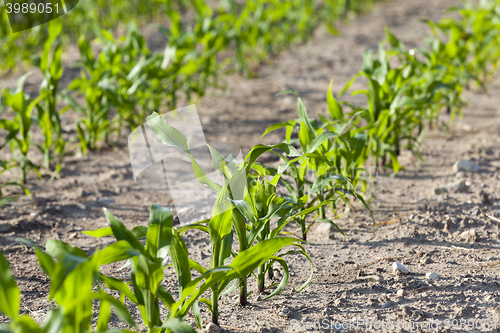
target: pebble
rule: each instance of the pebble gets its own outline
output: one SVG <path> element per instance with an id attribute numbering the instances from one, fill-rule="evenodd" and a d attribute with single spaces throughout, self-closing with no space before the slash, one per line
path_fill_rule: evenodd
<path id="1" fill-rule="evenodd" d="M 12 229 L 12 225 L 7 223 L 3 224 L 4 223 L 0 224 L 0 232 L 7 232 L 11 230 Z"/>
<path id="2" fill-rule="evenodd" d="M 367 278 L 368 282 L 372 282 L 379 283 L 382 281 L 382 277 L 381 277 L 377 275 L 371 275 L 373 276 L 368 276 Z"/>
<path id="3" fill-rule="evenodd" d="M 284 312 L 279 312 L 279 314 L 277 315 L 284 317 L 285 317 L 288 315 Z"/>
<path id="4" fill-rule="evenodd" d="M 460 171 L 456 173 L 456 177 L 459 178 L 465 178 L 466 176 L 465 172 L 461 171 Z"/>
<path id="5" fill-rule="evenodd" d="M 409 272 L 407 268 L 401 264 L 396 262 L 394 262 L 393 265 L 393 273 L 397 274 L 398 272 L 404 274 L 408 274 Z"/>
<path id="6" fill-rule="evenodd" d="M 393 307 L 393 303 L 392 301 L 388 301 L 384 303 L 381 307 L 384 309 L 390 308 Z"/>
<path id="7" fill-rule="evenodd" d="M 466 183 L 462 180 L 463 181 L 452 182 L 447 184 L 443 186 L 437 187 L 433 190 L 436 195 L 447 193 L 452 193 L 465 192 L 467 191 L 467 187 Z"/>
<path id="8" fill-rule="evenodd" d="M 439 279 L 440 279 L 440 278 L 439 274 L 438 274 L 434 272 L 431 272 L 426 274 L 426 278 L 431 281 L 435 281 Z"/>
<path id="9" fill-rule="evenodd" d="M 452 222 L 451 218 L 447 217 L 444 223 L 443 231 L 448 232 L 450 231 L 451 225 L 451 220 Z"/>
<path id="10" fill-rule="evenodd" d="M 480 171 L 480 166 L 467 160 L 458 160 L 453 166 L 453 168 L 454 172 L 458 172 L 462 171 L 467 172 L 476 172 Z"/>
<path id="11" fill-rule="evenodd" d="M 477 239 L 477 235 L 475 229 L 473 229 L 466 231 L 462 232 L 461 237 L 469 242 L 475 242 Z"/>
<path id="12" fill-rule="evenodd" d="M 332 230 L 332 225 L 328 223 L 319 223 L 319 225 L 316 230 L 319 233 L 330 233 Z"/>
<path id="13" fill-rule="evenodd" d="M 206 327 L 205 331 L 206 330 L 208 332 L 221 332 L 221 328 L 219 326 L 212 322 L 210 322 Z"/>
<path id="14" fill-rule="evenodd" d="M 422 259 L 421 263 L 424 264 L 430 264 L 435 262 L 430 258 L 428 257 L 423 258 L 425 259 Z"/>
<path id="15" fill-rule="evenodd" d="M 97 201 L 102 204 L 106 205 L 116 202 L 113 199 L 105 197 L 98 199 Z"/>
<path id="16" fill-rule="evenodd" d="M 406 291 L 402 289 L 399 289 L 396 294 L 397 296 L 402 297 L 406 295 Z"/>
<path id="17" fill-rule="evenodd" d="M 410 309 L 410 308 L 406 305 L 401 307 L 401 312 L 402 310 L 403 314 L 407 315 L 411 315 L 412 313 Z"/>
<path id="18" fill-rule="evenodd" d="M 79 202 L 75 205 L 82 210 L 86 210 L 86 206 L 82 203 Z"/>

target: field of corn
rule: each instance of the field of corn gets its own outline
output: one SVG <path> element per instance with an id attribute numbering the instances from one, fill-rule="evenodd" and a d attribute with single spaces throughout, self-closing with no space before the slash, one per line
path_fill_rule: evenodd
<path id="1" fill-rule="evenodd" d="M 429 331 L 431 323 L 440 332 L 500 330 L 500 204 L 500 87 L 497 72 L 500 56 L 500 1 L 447 1 L 283 0 L 149 0 L 128 2 L 87 0 L 60 18 L 21 33 L 12 34 L 4 5 L 0 3 L 0 332 L 300 332 Z M 174 204 L 170 192 L 136 184 L 127 145 L 130 133 L 141 126 L 150 129 L 160 145 L 176 149 L 202 184 L 218 197 L 209 213 L 189 209 L 190 223 L 178 223 L 182 208 Z M 163 114 L 195 103 L 208 145 L 204 147 L 211 164 L 208 168 L 199 159 L 189 134 L 165 121 Z M 240 146 L 244 157 L 238 159 L 218 148 L 223 144 Z"/>

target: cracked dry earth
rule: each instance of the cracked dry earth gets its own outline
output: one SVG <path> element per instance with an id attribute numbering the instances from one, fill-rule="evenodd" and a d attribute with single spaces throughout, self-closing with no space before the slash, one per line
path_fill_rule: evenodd
<path id="1" fill-rule="evenodd" d="M 368 212 L 359 207 L 337 221 L 347 237 L 320 226 L 312 227 L 306 247 L 315 265 L 315 275 L 309 286 L 300 293 L 295 292 L 309 276 L 310 264 L 301 257 L 290 257 L 291 281 L 282 293 L 269 300 L 263 300 L 253 293 L 248 307 L 236 306 L 233 294 L 223 297 L 220 307 L 222 329 L 226 332 L 415 332 L 419 331 L 456 332 L 495 332 L 500 325 L 500 243 L 500 82 L 495 78 L 488 86 L 488 93 L 467 90 L 464 97 L 470 104 L 464 108 L 464 118 L 453 125 L 448 133 L 438 129 L 429 130 L 422 147 L 425 164 L 420 164 L 413 154 L 403 151 L 401 162 L 405 169 L 393 177 L 383 171 L 375 174 L 375 194 L 371 204 L 375 219 L 375 227 Z M 458 3 L 454 1 L 394 1 L 378 3 L 370 13 L 356 18 L 335 37 L 319 32 L 311 42 L 294 47 L 274 58 L 260 69 L 258 78 L 250 81 L 237 76 L 228 77 L 229 92 L 214 91 L 199 102 L 197 106 L 208 142 L 225 141 L 238 144 L 246 154 L 253 144 L 281 141 L 281 132 L 259 139 L 260 135 L 269 124 L 287 120 L 295 116 L 295 102 L 291 97 L 275 95 L 285 89 L 297 90 L 303 98 L 311 115 L 325 111 L 325 93 L 331 78 L 334 83 L 333 90 L 338 92 L 353 74 L 361 68 L 363 51 L 367 48 L 375 49 L 384 36 L 383 25 L 387 24 L 409 47 L 421 45 L 428 31 L 418 20 L 423 18 L 438 19 L 445 15 L 445 9 Z M 60 239 L 80 247 L 89 252 L 110 242 L 110 238 L 96 240 L 82 234 L 81 230 L 96 229 L 107 225 L 101 208 L 106 207 L 130 228 L 147 222 L 151 202 L 174 208 L 169 193 L 139 188 L 134 182 L 124 135 L 116 147 L 83 157 L 73 156 L 66 159 L 59 179 L 51 181 L 30 176 L 29 188 L 33 195 L 4 206 L 0 211 L 0 245 L 11 265 L 22 294 L 22 311 L 41 321 L 52 305 L 47 300 L 49 281 L 37 267 L 34 252 L 14 242 L 13 237 L 25 237 L 42 245 L 50 238 Z M 191 257 L 204 264 L 209 264 L 210 243 L 201 233 L 190 231 L 184 235 Z M 456 172 L 452 166 L 459 160 L 467 160 L 481 167 L 474 172 Z M 127 279 L 127 270 L 118 271 L 119 265 L 103 267 L 103 273 Z M 169 291 L 177 288 L 172 268 L 166 270 L 164 285 Z M 408 269 L 408 274 L 393 274 L 394 261 Z M 131 306 L 131 311 L 140 324 L 139 312 Z M 202 308 L 205 325 L 209 319 L 209 312 Z M 250 279 L 250 290 L 255 290 L 255 281 Z M 287 231 L 296 232 L 294 225 Z M 194 325 L 192 316 L 186 319 Z M 116 320 L 113 325 L 124 326 Z"/>

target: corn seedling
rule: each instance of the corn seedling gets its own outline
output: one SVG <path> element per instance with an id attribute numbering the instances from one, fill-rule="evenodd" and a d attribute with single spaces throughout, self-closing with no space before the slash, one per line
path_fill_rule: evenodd
<path id="1" fill-rule="evenodd" d="M 305 240 L 308 232 L 312 225 L 317 222 L 331 223 L 336 229 L 342 232 L 331 219 L 326 219 L 325 205 L 330 204 L 333 211 L 336 211 L 335 204 L 339 198 L 347 199 L 347 194 L 357 196 L 355 189 L 347 190 L 353 183 L 348 179 L 352 175 L 347 173 L 339 174 L 339 171 L 353 172 L 352 176 L 360 178 L 360 174 L 357 170 L 342 170 L 341 161 L 341 155 L 347 158 L 345 150 L 349 150 L 346 140 L 338 134 L 336 129 L 324 118 L 320 121 L 309 117 L 303 101 L 296 93 L 292 92 L 298 96 L 297 111 L 299 118 L 286 122 L 273 125 L 268 128 L 262 136 L 281 128 L 286 128 L 285 142 L 289 144 L 299 143 L 302 153 L 298 158 L 290 159 L 278 153 L 283 163 L 278 169 L 273 171 L 272 174 L 283 174 L 293 179 L 294 185 L 284 179 L 280 179 L 286 187 L 293 201 L 299 203 L 301 211 L 313 212 L 317 209 L 319 219 L 307 226 L 306 221 L 306 215 L 299 215 L 296 222 L 301 226 L 301 236 Z M 331 114 L 338 118 L 343 119 L 342 109 L 335 100 L 328 98 Z M 321 186 L 314 184 L 318 179 L 329 180 Z M 298 139 L 291 139 L 295 129 L 298 134 Z M 341 197 L 335 197 L 335 193 L 340 193 Z M 337 103 L 334 111 L 332 103 Z M 366 185 L 362 188 L 366 193 Z M 313 172 L 308 178 L 309 171 Z M 325 186 L 329 182 L 331 187 Z"/>
<path id="2" fill-rule="evenodd" d="M 237 235 L 241 253 L 255 249 L 254 241 L 258 244 L 279 239 L 278 235 L 288 222 L 306 214 L 329 202 L 321 203 L 311 209 L 297 213 L 298 204 L 276 195 L 276 184 L 281 175 L 276 176 L 273 181 L 255 179 L 251 174 L 251 170 L 257 158 L 265 153 L 279 148 L 290 155 L 298 155 L 297 151 L 291 146 L 284 143 L 272 146 L 258 145 L 252 148 L 242 163 L 238 163 L 229 157 L 225 159 L 222 155 L 213 148 L 209 147 L 215 169 L 219 171 L 224 180 L 223 186 L 212 181 L 201 168 L 191 153 L 187 139 L 182 133 L 172 127 L 154 112 L 148 119 L 148 124 L 164 144 L 182 149 L 191 159 L 194 172 L 199 182 L 218 193 L 218 197 L 214 210 L 212 219 L 202 229 L 209 234 L 213 247 L 212 269 L 224 263 L 230 253 L 230 245 L 232 241 L 231 229 L 233 224 Z M 260 265 L 258 275 L 258 291 L 263 293 L 265 271 L 271 270 L 273 261 L 280 263 L 286 273 L 280 285 L 269 297 L 273 296 L 283 289 L 288 279 L 288 267 L 282 257 L 293 252 L 282 254 L 278 253 L 281 247 L 277 247 L 270 261 L 265 261 Z M 240 301 L 242 305 L 246 304 L 246 275 L 240 278 Z M 215 321 L 217 317 L 217 310 L 216 303 L 220 295 L 221 287 L 217 290 L 213 289 L 211 305 Z M 298 239 L 292 238 L 302 254 L 310 259 Z M 279 219 L 275 228 L 271 228 L 271 221 L 274 217 Z M 193 228 L 200 229 L 204 223 L 198 223 Z M 310 278 L 300 290 L 304 289 L 312 277 L 312 273 Z M 226 236 L 230 238 L 225 242 Z"/>
<path id="3" fill-rule="evenodd" d="M 0 252 L 0 310 L 8 316 L 10 323 L 2 324 L 0 328 L 1 332 L 69 332 L 92 332 L 91 327 L 93 301 L 98 300 L 101 304 L 97 322 L 97 332 L 105 332 L 109 323 L 111 307 L 119 317 L 134 327 L 135 324 L 126 307 L 117 299 L 104 292 L 102 288 L 98 286 L 98 291 L 93 291 L 95 279 L 99 274 L 99 264 L 107 259 L 106 252 L 97 251 L 90 257 L 83 251 L 68 244 L 59 241 L 49 240 L 46 245 L 46 253 L 29 240 L 19 240 L 34 248 L 42 270 L 49 276 L 51 283 L 49 298 L 55 300 L 57 307 L 49 312 L 41 326 L 37 324 L 28 315 L 19 315 L 19 299 L 20 293 L 12 276 L 7 262 Z M 118 330 L 118 332 L 130 332 L 127 330 Z"/>
<path id="4" fill-rule="evenodd" d="M 37 123 L 41 129 L 44 136 L 43 146 L 37 145 L 44 156 L 44 168 L 49 169 L 49 162 L 54 158 L 51 155 L 51 149 L 54 148 L 55 153 L 57 160 L 57 165 L 53 177 L 61 170 L 61 160 L 65 152 L 66 142 L 62 135 L 61 122 L 60 116 L 64 113 L 65 110 L 59 112 L 57 106 L 59 81 L 63 73 L 63 69 L 61 60 L 62 50 L 61 42 L 55 42 L 62 31 L 62 24 L 60 20 L 54 20 L 49 23 L 49 39 L 45 42 L 41 58 L 35 58 L 33 62 L 37 65 L 42 72 L 44 79 L 40 87 L 40 103 L 36 105 L 38 113 Z M 53 48 L 53 55 L 50 59 L 50 53 Z"/>
<path id="5" fill-rule="evenodd" d="M 18 80 L 18 86 L 16 90 L 11 89 L 4 92 L 3 97 L 1 92 L 2 102 L 0 106 L 0 116 L 9 108 L 14 114 L 14 120 L 0 119 L 0 128 L 8 133 L 7 134 L 4 142 L 0 146 L 2 150 L 6 145 L 10 145 L 12 159 L 21 170 L 22 174 L 20 179 L 23 184 L 26 183 L 26 177 L 31 168 L 41 177 L 36 166 L 28 157 L 31 144 L 31 128 L 33 121 L 32 111 L 38 103 L 40 99 L 32 100 L 22 89 L 25 79 L 32 73 L 29 73 Z"/>

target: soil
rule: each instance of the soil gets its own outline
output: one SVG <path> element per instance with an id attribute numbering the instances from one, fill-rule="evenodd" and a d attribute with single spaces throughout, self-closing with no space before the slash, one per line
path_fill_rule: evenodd
<path id="1" fill-rule="evenodd" d="M 283 292 L 267 301 L 257 297 L 254 278 L 250 278 L 250 304 L 244 308 L 235 304 L 234 294 L 222 297 L 220 325 L 225 332 L 315 332 L 338 331 L 355 332 L 378 331 L 386 332 L 433 331 L 441 332 L 496 331 L 500 320 L 500 243 L 500 88 L 498 80 L 491 81 L 486 92 L 467 90 L 464 97 L 469 102 L 462 120 L 456 121 L 447 133 L 441 129 L 429 129 L 422 146 L 424 165 L 410 152 L 402 151 L 401 162 L 405 169 L 394 176 L 383 170 L 372 169 L 375 177 L 375 194 L 370 206 L 376 219 L 374 227 L 369 212 L 355 205 L 352 211 L 336 221 L 347 237 L 320 226 L 311 229 L 306 247 L 314 263 L 315 274 L 311 283 L 300 293 L 296 292 L 308 277 L 310 265 L 302 256 L 290 257 L 291 281 Z M 270 124 L 295 118 L 295 99 L 289 95 L 275 96 L 283 90 L 295 90 L 302 96 L 311 115 L 324 112 L 326 91 L 332 78 L 335 93 L 361 68 L 363 51 L 368 48 L 375 50 L 383 37 L 385 24 L 410 47 L 421 45 L 428 30 L 419 20 L 426 18 L 436 20 L 444 16 L 446 8 L 460 4 L 456 1 L 393 1 L 379 3 L 367 14 L 353 18 L 349 25 L 341 29 L 341 37 L 331 36 L 320 30 L 311 42 L 291 48 L 260 68 L 258 78 L 250 80 L 237 76 L 227 77 L 228 91 L 214 90 L 196 104 L 207 142 L 231 142 L 239 145 L 245 154 L 256 143 L 275 143 L 282 140 L 283 131 L 259 138 Z M 175 209 L 169 192 L 145 189 L 135 184 L 124 134 L 114 148 L 66 158 L 59 178 L 51 182 L 46 174 L 41 180 L 31 173 L 28 182 L 32 197 L 24 196 L 0 209 L 0 245 L 10 263 L 17 282 L 22 292 L 21 311 L 41 321 L 53 304 L 47 302 L 49 281 L 38 268 L 33 250 L 15 242 L 14 237 L 25 237 L 43 246 L 47 239 L 60 239 L 90 252 L 110 242 L 111 238 L 93 239 L 80 232 L 107 226 L 102 209 L 106 208 L 130 228 L 147 223 L 149 211 L 152 202 Z M 184 236 L 193 259 L 208 265 L 209 239 L 199 232 L 189 231 Z M 456 173 L 451 166 L 461 158 L 481 165 L 478 172 Z M 462 180 L 461 192 L 436 194 L 435 189 Z M 120 264 L 103 267 L 103 273 L 126 278 L 126 271 L 118 271 Z M 168 290 L 175 290 L 175 277 L 171 268 L 166 270 L 164 284 Z M 408 268 L 409 274 L 393 274 L 394 261 Z M 437 273 L 440 278 L 434 281 L 427 278 L 426 273 Z M 209 312 L 202 307 L 205 326 L 209 319 Z M 141 322 L 137 309 L 131 308 L 133 315 Z M 294 225 L 289 232 L 299 231 Z M 16 193 L 14 188 L 5 194 Z M 7 318 L 0 315 L 0 323 Z M 194 323 L 190 315 L 186 321 Z"/>

